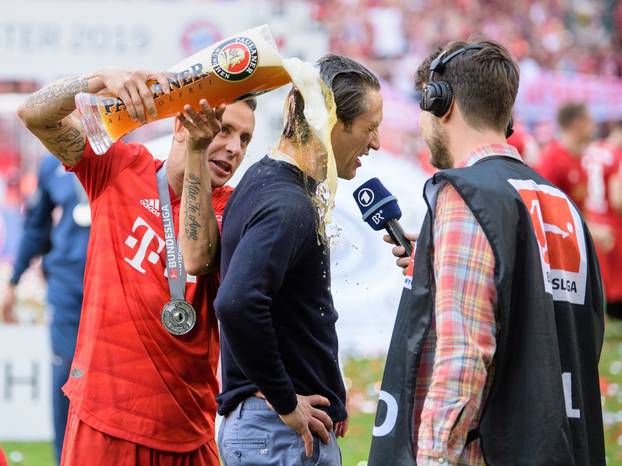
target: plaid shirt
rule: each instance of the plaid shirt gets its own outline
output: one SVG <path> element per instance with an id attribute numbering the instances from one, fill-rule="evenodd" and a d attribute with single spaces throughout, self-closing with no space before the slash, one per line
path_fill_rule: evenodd
<path id="1" fill-rule="evenodd" d="M 434 240 L 435 306 L 434 318 L 424 345 L 415 389 L 414 434 L 413 444 L 417 445 L 417 466 L 440 465 L 479 466 L 485 464 L 478 439 L 465 446 L 468 432 L 478 426 L 483 404 L 489 392 L 493 370 L 492 363 L 496 348 L 496 324 L 494 316 L 497 296 L 494 278 L 495 259 L 492 249 L 480 225 L 457 191 L 448 182 L 440 191 L 437 200 L 433 230 Z M 479 148 L 469 155 L 467 166 L 487 156 L 500 155 L 521 159 L 514 147 L 507 145 L 488 145 Z"/>

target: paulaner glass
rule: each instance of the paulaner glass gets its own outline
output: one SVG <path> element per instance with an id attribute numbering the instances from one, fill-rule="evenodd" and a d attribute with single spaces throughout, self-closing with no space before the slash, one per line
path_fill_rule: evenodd
<path id="1" fill-rule="evenodd" d="M 280 55 L 268 26 L 262 25 L 216 43 L 187 58 L 170 69 L 174 76 L 168 79 L 172 89 L 169 95 L 164 94 L 160 84 L 154 81 L 148 83 L 155 99 L 157 116 L 146 115 L 148 122 L 174 116 L 187 104 L 198 110 L 200 100 L 205 98 L 213 108 L 223 103 L 227 104 L 264 93 L 284 85 L 291 81 L 290 77 L 283 67 L 283 59 Z M 76 97 L 76 105 L 91 146 L 96 154 L 104 154 L 114 142 L 131 131 L 143 125 L 140 121 L 132 121 L 123 101 L 110 93 L 79 93 Z"/>

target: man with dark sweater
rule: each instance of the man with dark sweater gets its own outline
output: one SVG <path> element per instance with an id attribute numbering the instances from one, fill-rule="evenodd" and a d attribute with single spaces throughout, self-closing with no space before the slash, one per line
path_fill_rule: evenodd
<path id="1" fill-rule="evenodd" d="M 341 465 L 340 453 L 335 436 L 345 433 L 345 390 L 338 362 L 338 346 L 335 324 L 337 317 L 330 290 L 330 268 L 329 251 L 312 197 L 319 182 L 326 176 L 326 156 L 311 133 L 303 115 L 304 103 L 298 91 L 294 88 L 289 96 L 288 119 L 277 149 L 249 169 L 234 192 L 225 211 L 221 244 L 221 265 L 222 283 L 214 305 L 223 330 L 221 340 L 223 387 L 218 399 L 220 413 L 225 416 L 219 435 L 221 458 L 227 465 L 238 464 L 258 466 L 266 464 L 303 465 L 311 458 L 312 464 Z M 360 165 L 359 157 L 380 146 L 377 131 L 382 118 L 382 102 L 378 80 L 364 67 L 344 57 L 329 55 L 319 60 L 320 76 L 333 91 L 338 119 L 331 136 L 339 178 L 352 179 Z"/>

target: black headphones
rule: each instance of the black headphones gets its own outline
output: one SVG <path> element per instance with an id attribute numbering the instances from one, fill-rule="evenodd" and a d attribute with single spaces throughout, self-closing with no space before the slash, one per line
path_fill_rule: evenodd
<path id="1" fill-rule="evenodd" d="M 428 81 L 422 91 L 420 103 L 421 110 L 429 112 L 439 118 L 445 115 L 448 111 L 451 105 L 453 98 L 453 91 L 449 81 L 443 80 L 433 81 L 434 73 L 442 73 L 447 63 L 457 56 L 469 50 L 479 50 L 485 47 L 481 45 L 473 44 L 458 49 L 445 57 L 446 51 L 441 52 L 441 54 L 432 61 L 430 65 L 430 73 Z M 506 132 L 506 138 L 510 136 L 513 132 L 513 121 L 511 117 Z"/>

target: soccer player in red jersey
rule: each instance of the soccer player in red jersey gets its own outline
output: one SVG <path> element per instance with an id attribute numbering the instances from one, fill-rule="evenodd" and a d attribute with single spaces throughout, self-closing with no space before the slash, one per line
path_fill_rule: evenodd
<path id="1" fill-rule="evenodd" d="M 605 140 L 598 141 L 588 146 L 583 162 L 588 180 L 588 190 L 584 209 L 597 249 L 607 301 L 607 312 L 610 316 L 622 319 L 622 282 L 616 274 L 622 267 L 622 122 L 618 122 Z"/>
<path id="2" fill-rule="evenodd" d="M 212 305 L 218 285 L 218 275 L 187 276 L 175 252 L 180 204 L 186 164 L 198 163 L 211 173 L 211 188 L 193 192 L 197 199 L 212 204 L 211 214 L 191 220 L 214 232 L 232 189 L 223 186 L 241 163 L 254 129 L 254 100 L 212 110 L 203 100 L 200 118 L 191 124 L 180 114 L 176 120 L 172 144 L 166 164 L 156 160 L 142 144 L 116 142 L 103 157 L 95 155 L 74 112 L 76 93 L 110 91 L 124 101 L 132 118 L 146 122 L 146 111 L 155 116 L 156 107 L 146 81 L 158 81 L 167 94 L 170 90 L 166 74 L 108 69 L 86 76 L 65 78 L 47 86 L 30 96 L 17 112 L 34 135 L 79 178 L 88 194 L 92 212 L 92 225 L 85 274 L 84 301 L 75 357 L 64 391 L 70 399 L 70 411 L 61 461 L 63 466 L 101 465 L 218 466 L 219 461 L 214 439 L 219 348 L 218 329 Z"/>
<path id="3" fill-rule="evenodd" d="M 561 106 L 556 117 L 560 132 L 559 139 L 551 142 L 542 152 L 536 170 L 542 175 L 568 195 L 578 207 L 582 210 L 587 190 L 587 176 L 582 167 L 581 159 L 584 151 L 593 138 L 594 130 L 594 124 L 588 109 L 583 103 L 569 103 Z"/>

